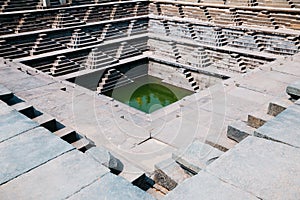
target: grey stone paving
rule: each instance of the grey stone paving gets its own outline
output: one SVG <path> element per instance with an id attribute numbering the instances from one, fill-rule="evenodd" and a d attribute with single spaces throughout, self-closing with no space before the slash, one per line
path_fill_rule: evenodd
<path id="1" fill-rule="evenodd" d="M 216 176 L 225 182 L 249 192 L 260 198 L 273 200 L 274 199 L 298 199 L 300 194 L 300 149 L 276 142 L 251 136 L 249 136 L 223 155 L 213 163 L 207 167 L 207 171 L 213 175 Z"/>
<path id="2" fill-rule="evenodd" d="M 31 89 L 47 85 L 55 82 L 54 80 L 42 78 L 43 77 L 32 76 L 24 73 L 12 68 L 1 68 L 0 72 L 0 76 L 3 77 L 7 77 L 3 80 L 0 80 L 0 83 L 15 93 L 17 92 Z"/>
<path id="3" fill-rule="evenodd" d="M 216 177 L 202 170 L 200 173 L 189 179 L 184 182 L 178 186 L 165 197 L 164 200 L 181 200 L 185 199 L 190 200 L 198 200 L 202 199 L 209 200 L 218 200 L 222 199 L 239 200 L 247 200 L 251 199 L 255 200 L 259 199 L 249 193 L 222 181 Z"/>
<path id="4" fill-rule="evenodd" d="M 68 197 L 79 191 L 83 188 L 91 184 L 109 172 L 109 170 L 84 154 L 74 149 L 73 151 L 66 153 L 27 173 L 14 179 L 0 187 L 1 199 L 10 200 L 22 199 L 23 200 L 44 200 L 63 199 Z"/>
<path id="5" fill-rule="evenodd" d="M 253 134 L 259 137 L 263 137 L 282 142 L 296 147 L 300 147 L 300 126 L 299 128 L 300 120 L 299 116 L 300 114 L 300 105 L 295 104 L 295 105 L 289 107 L 278 115 L 273 119 L 269 121 L 263 126 L 258 129 Z"/>
<path id="6" fill-rule="evenodd" d="M 1 142 L 12 137 L 29 130 L 39 126 L 39 124 L 35 122 L 34 122 L 25 116 L 14 110 L 6 114 L 0 116 L 0 142 Z"/>
<path id="7" fill-rule="evenodd" d="M 0 143 L 0 185 L 40 165 L 45 163 L 50 160 L 70 150 L 74 149 L 74 147 L 60 139 L 44 128 L 39 127 L 32 130 L 26 132 L 10 139 Z"/>
<path id="8" fill-rule="evenodd" d="M 154 198 L 149 194 L 134 186 L 129 182 L 123 178 L 114 175 L 110 173 L 104 176 L 94 183 L 87 187 L 83 189 L 78 193 L 70 197 L 69 199 L 74 200 L 78 199 L 79 200 L 83 199 L 94 200 L 106 199 L 113 200 L 118 200 L 122 199 L 127 200 L 154 200 Z"/>

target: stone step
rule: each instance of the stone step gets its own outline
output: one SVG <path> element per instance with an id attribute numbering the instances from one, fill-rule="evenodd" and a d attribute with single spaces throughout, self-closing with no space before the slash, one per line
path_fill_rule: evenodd
<path id="1" fill-rule="evenodd" d="M 291 96 L 291 98 L 295 99 L 299 99 L 300 97 L 300 81 L 296 81 L 298 82 L 295 82 L 287 86 L 286 90 L 287 94 Z"/>
<path id="2" fill-rule="evenodd" d="M 70 200 L 81 199 L 122 199 L 139 200 L 143 199 L 144 200 L 155 200 L 152 196 L 144 191 L 133 185 L 129 182 L 123 178 L 112 174 L 108 173 L 95 182 L 85 188 L 84 188 L 69 198 Z"/>
<path id="3" fill-rule="evenodd" d="M 51 132 L 41 127 L 37 127 L 10 139 L 0 143 L 0 150 L 3 155 L 9 155 L 14 154 L 11 156 L 0 156 L 0 167 L 6 169 L 0 173 L 0 185 L 17 177 L 35 168 L 56 157 L 75 148 L 54 136 Z"/>
<path id="4" fill-rule="evenodd" d="M 72 143 L 71 144 L 77 149 L 84 152 L 88 149 L 92 147 L 93 145 L 90 140 L 87 140 L 89 139 L 83 137 L 83 138 L 80 139 Z"/>
<path id="5" fill-rule="evenodd" d="M 79 138 L 79 136 L 73 129 L 66 127 L 63 128 L 58 130 L 53 133 L 62 139 L 68 142 L 68 143 L 72 143 L 78 140 Z"/>
<path id="6" fill-rule="evenodd" d="M 286 100 L 276 100 L 278 101 L 273 101 L 269 103 L 267 115 L 268 114 L 272 116 L 276 116 L 286 109 L 288 107 L 292 105 L 293 103 L 292 101 Z"/>
<path id="7" fill-rule="evenodd" d="M 14 109 L 23 114 L 29 118 L 31 119 L 36 117 L 42 114 L 40 113 L 39 112 L 35 110 L 33 106 L 25 102 L 21 102 L 16 104 L 15 104 L 11 106 Z"/>
<path id="8" fill-rule="evenodd" d="M 72 150 L 59 156 L 54 159 L 49 161 L 29 172 L 5 184 L 0 187 L 0 193 L 8 199 L 18 199 L 22 196 L 22 199 L 42 199 L 46 200 L 57 199 L 65 199 L 76 193 L 89 186 L 97 180 L 101 179 L 104 175 L 109 173 L 108 169 L 100 165 L 91 158 L 84 154 L 76 150 Z M 103 189 L 99 191 L 105 192 L 105 194 L 110 191 L 116 191 Z M 48 151 L 56 149 L 55 147 L 45 149 Z M 15 192 L 15 188 L 20 188 L 21 186 L 22 190 Z M 46 141 L 40 144 L 44 145 L 49 143 Z M 32 152 L 23 157 L 27 158 Z M 116 187 L 113 183 L 110 187 Z M 85 198 L 89 200 L 93 198 Z M 31 164 L 31 161 L 27 162 Z"/>
<path id="9" fill-rule="evenodd" d="M 85 153 L 101 164 L 110 169 L 112 173 L 116 174 L 120 174 L 123 170 L 124 167 L 121 161 L 112 155 L 112 153 L 108 151 L 105 147 L 99 146 L 97 147 L 93 147 L 87 150 Z"/>
<path id="10" fill-rule="evenodd" d="M 190 174 L 186 171 L 175 161 L 171 158 L 166 160 L 165 160 L 155 165 L 154 177 L 153 180 L 158 184 L 162 186 L 170 191 L 172 190 L 179 184 L 188 178 L 190 178 L 192 174 Z"/>
<path id="11" fill-rule="evenodd" d="M 172 158 L 184 168 L 194 174 L 197 174 L 200 170 L 204 169 L 212 162 L 216 159 L 223 154 L 223 152 L 213 147 L 198 140 L 194 140 L 187 148 L 176 151 L 178 152 L 172 153 Z"/>
<path id="12" fill-rule="evenodd" d="M 255 128 L 248 126 L 246 122 L 241 121 L 237 121 L 233 123 L 229 125 L 228 124 L 227 133 L 227 137 L 237 142 L 239 142 L 241 141 L 249 135 L 253 135 Z"/>
<path id="13" fill-rule="evenodd" d="M 52 132 L 55 132 L 57 130 L 57 126 L 56 126 L 57 124 L 56 119 L 48 114 L 44 113 L 43 114 L 36 117 L 32 119 L 34 121 L 41 125 L 43 127 L 47 129 Z"/>
<path id="14" fill-rule="evenodd" d="M 13 93 L 8 89 L 2 85 L 0 85 L 0 100 L 1 100 L 5 102 L 12 98 L 13 97 Z"/>
<path id="15" fill-rule="evenodd" d="M 264 125 L 267 121 L 271 120 L 274 116 L 269 115 L 264 113 L 260 111 L 258 112 L 248 114 L 248 119 L 247 124 L 251 127 L 256 128 L 256 129 Z"/>

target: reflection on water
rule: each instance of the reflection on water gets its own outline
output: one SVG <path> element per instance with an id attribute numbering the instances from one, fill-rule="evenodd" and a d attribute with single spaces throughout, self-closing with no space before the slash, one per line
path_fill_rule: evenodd
<path id="1" fill-rule="evenodd" d="M 134 80 L 133 83 L 117 88 L 112 91 L 105 93 L 105 95 L 112 97 L 117 100 L 137 109 L 147 113 L 150 113 L 161 108 L 171 104 L 175 102 L 188 95 L 192 94 L 192 92 L 187 90 L 170 85 L 169 84 L 161 83 L 161 80 L 157 78 L 149 76 L 145 76 Z"/>

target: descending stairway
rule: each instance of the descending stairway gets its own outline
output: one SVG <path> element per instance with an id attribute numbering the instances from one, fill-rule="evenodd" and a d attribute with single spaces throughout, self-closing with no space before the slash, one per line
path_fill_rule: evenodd
<path id="1" fill-rule="evenodd" d="M 204 48 L 198 47 L 188 56 L 186 61 L 185 62 L 190 65 L 196 67 L 200 68 L 204 68 L 210 66 L 212 63 L 206 52 Z"/>
<path id="2" fill-rule="evenodd" d="M 50 67 L 50 73 L 54 76 L 58 76 L 67 74 L 72 73 L 78 71 L 83 68 L 83 67 L 78 64 L 78 63 L 71 60 L 70 60 L 64 56 L 58 56 L 53 65 L 51 69 Z"/>
<path id="3" fill-rule="evenodd" d="M 81 25 L 85 24 L 85 23 L 81 21 L 77 18 L 70 14 L 64 10 L 59 10 L 59 14 L 56 17 L 53 24 L 52 23 L 52 28 L 64 28 L 68 27 Z"/>
<path id="4" fill-rule="evenodd" d="M 133 82 L 133 81 L 124 74 L 117 70 L 113 68 L 111 69 L 109 69 L 102 79 L 100 81 L 97 88 L 97 92 L 100 93 L 106 92 L 115 88 L 120 87 Z"/>
<path id="5" fill-rule="evenodd" d="M 70 43 L 67 44 L 67 47 L 70 48 L 74 49 L 79 48 L 86 47 L 86 46 L 99 44 L 102 41 L 98 41 L 97 38 L 93 37 L 90 35 L 84 32 L 80 29 L 76 29 L 72 35 Z"/>
<path id="6" fill-rule="evenodd" d="M 117 62 L 119 61 L 113 57 L 109 55 L 108 55 L 102 51 L 98 48 L 93 48 L 95 49 L 92 49 L 87 58 L 87 61 L 85 65 L 86 67 L 86 69 L 96 69 L 98 68 L 107 66 Z"/>
<path id="7" fill-rule="evenodd" d="M 60 43 L 53 40 L 47 37 L 47 34 L 39 34 L 38 38 L 37 39 L 34 43 L 34 45 L 30 51 L 30 55 L 35 55 L 44 53 L 49 52 L 57 51 L 65 48 Z"/>
<path id="8" fill-rule="evenodd" d="M 194 92 L 199 92 L 200 88 L 196 81 L 195 82 L 194 78 L 189 70 L 182 68 L 179 70 L 182 74 L 184 74 L 189 83 L 193 89 Z"/>

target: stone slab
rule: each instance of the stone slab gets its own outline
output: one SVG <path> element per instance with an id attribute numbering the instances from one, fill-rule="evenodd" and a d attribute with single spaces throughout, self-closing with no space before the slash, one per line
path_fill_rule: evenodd
<path id="1" fill-rule="evenodd" d="M 289 94 L 291 97 L 300 98 L 300 81 L 296 81 L 298 82 L 295 82 L 287 86 L 286 90 L 287 94 Z"/>
<path id="2" fill-rule="evenodd" d="M 8 89 L 2 85 L 0 83 L 0 99 L 4 101 L 9 100 L 13 95 L 13 93 Z"/>
<path id="3" fill-rule="evenodd" d="M 11 113 L 9 112 L 13 111 L 13 108 L 10 107 L 5 103 L 1 101 L 0 102 L 0 116 L 6 114 Z"/>
<path id="4" fill-rule="evenodd" d="M 244 139 L 249 135 L 253 135 L 255 129 L 247 125 L 245 122 L 241 121 L 237 121 L 233 123 L 229 125 L 228 124 L 227 133 L 227 137 L 237 142 L 241 142 Z"/>
<path id="5" fill-rule="evenodd" d="M 192 144 L 185 149 L 181 149 L 176 152 L 172 154 L 172 158 L 185 167 L 195 173 L 197 173 L 201 170 L 206 168 L 207 166 L 208 165 L 216 159 L 223 154 L 223 152 L 207 144 L 203 143 L 198 140 L 196 140 L 192 142 Z"/>
<path id="6" fill-rule="evenodd" d="M 154 198 L 147 193 L 143 191 L 126 180 L 122 178 L 109 173 L 104 176 L 94 183 L 87 187 L 83 189 L 69 198 L 70 200 L 74 200 L 78 199 L 79 200 L 84 199 L 95 200 L 102 199 L 117 200 L 122 199 L 139 200 L 143 199 L 144 200 L 154 200 Z"/>
<path id="7" fill-rule="evenodd" d="M 265 125 L 256 130 L 254 133 L 255 136 L 267 138 L 294 146 L 299 147 L 300 147 L 300 129 L 299 125 L 300 123 L 300 105 L 293 105 L 288 108 L 271 120 L 266 123 L 265 124 Z"/>
<path id="8" fill-rule="evenodd" d="M 55 82 L 54 80 L 49 78 L 50 79 L 45 78 L 45 76 L 40 76 L 40 77 L 27 74 L 12 67 L 2 67 L 0 71 L 0 75 L 1 77 L 5 77 L 5 79 L 1 79 L 0 82 L 2 85 L 6 87 L 14 93 L 25 90 L 36 88 L 50 84 Z"/>
<path id="9" fill-rule="evenodd" d="M 196 200 L 202 199 L 209 200 L 218 200 L 222 199 L 239 200 L 244 199 L 242 200 L 251 199 L 255 200 L 259 199 L 249 193 L 242 190 L 222 181 L 216 177 L 202 170 L 200 173 L 189 179 L 188 179 L 178 186 L 165 197 L 164 200 L 183 200 L 181 199 Z"/>
<path id="10" fill-rule="evenodd" d="M 0 143 L 0 185 L 11 180 L 16 177 L 21 175 L 26 172 L 38 166 L 43 164 L 52 159 L 70 150 L 74 149 L 74 147 L 57 137 L 47 130 L 41 127 L 36 128 L 22 134 Z"/>
<path id="11" fill-rule="evenodd" d="M 3 115 L 0 116 L 0 142 L 1 142 L 8 139 L 12 137 L 39 126 L 39 124 L 35 122 L 34 122 L 25 116 L 16 111 L 12 111 L 7 114 Z"/>
<path id="12" fill-rule="evenodd" d="M 293 103 L 293 102 L 289 100 L 284 99 L 282 100 L 276 100 L 269 103 L 268 110 L 267 114 L 274 116 L 276 116 L 286 109 L 288 107 L 292 105 Z"/>
<path id="13" fill-rule="evenodd" d="M 93 147 L 87 150 L 85 153 L 90 156 L 95 160 L 101 164 L 118 173 L 122 171 L 124 166 L 123 165 L 120 160 L 113 156 L 108 150 L 103 147 L 99 146 L 100 147 Z"/>
<path id="14" fill-rule="evenodd" d="M 155 169 L 154 176 L 154 181 L 158 184 L 169 190 L 171 190 L 173 189 L 179 184 L 188 178 L 192 177 L 191 176 L 191 175 L 187 173 L 184 169 L 180 167 L 180 165 L 170 158 L 170 159 L 165 160 L 155 165 L 156 171 Z"/>
<path id="15" fill-rule="evenodd" d="M 267 114 L 263 111 L 257 111 L 259 112 L 255 112 L 248 114 L 248 118 L 247 123 L 250 127 L 256 128 L 256 129 L 264 125 L 265 123 L 273 118 L 273 116 Z"/>
<path id="16" fill-rule="evenodd" d="M 228 151 L 213 163 L 206 168 L 208 172 L 225 182 L 240 188 L 243 190 L 250 192 L 259 198 L 264 199 L 298 199 L 300 195 L 300 149 L 276 142 L 251 136 L 249 136 L 238 144 L 235 147 Z"/>
<path id="17" fill-rule="evenodd" d="M 47 200 L 60 199 L 64 199 L 70 196 L 91 184 L 109 172 L 109 170 L 84 154 L 76 150 L 72 150 L 72 151 L 64 154 L 31 171 L 16 178 L 0 187 L 0 192 L 2 199 L 10 200 L 21 199 L 25 200 L 40 199 Z"/>

